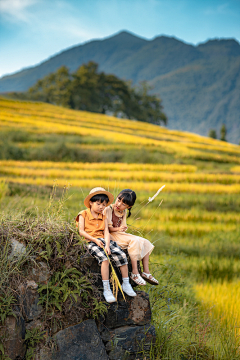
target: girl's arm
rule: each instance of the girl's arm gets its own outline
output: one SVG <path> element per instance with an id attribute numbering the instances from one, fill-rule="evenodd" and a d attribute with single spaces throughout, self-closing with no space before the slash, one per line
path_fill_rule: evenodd
<path id="1" fill-rule="evenodd" d="M 104 221 L 105 222 L 104 237 L 106 243 L 105 248 L 106 251 L 109 256 L 111 254 L 110 247 L 110 234 L 108 228 L 108 221 L 106 217 Z"/>
<path id="2" fill-rule="evenodd" d="M 85 219 L 80 214 L 79 219 L 79 232 L 80 236 L 86 237 L 84 238 L 88 240 L 89 240 L 95 243 L 100 247 L 103 247 L 104 245 L 102 241 L 95 238 L 90 235 L 84 230 L 85 228 Z"/>
<path id="3" fill-rule="evenodd" d="M 122 222 L 120 227 L 114 227 L 109 225 L 109 231 L 112 232 L 116 232 L 120 231 L 121 232 L 125 232 L 127 229 L 126 218 L 127 212 L 125 211 Z"/>
<path id="4" fill-rule="evenodd" d="M 120 231 L 121 232 L 125 232 L 127 230 L 127 226 L 122 225 L 119 227 L 113 227 L 109 226 L 109 228 L 110 234 L 112 232 L 116 232 Z"/>

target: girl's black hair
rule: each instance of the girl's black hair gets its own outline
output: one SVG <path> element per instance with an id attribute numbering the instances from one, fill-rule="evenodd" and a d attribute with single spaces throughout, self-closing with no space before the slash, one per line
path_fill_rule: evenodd
<path id="1" fill-rule="evenodd" d="M 124 189 L 119 193 L 117 197 L 125 204 L 131 207 L 127 210 L 129 211 L 128 216 L 129 218 L 131 215 L 131 209 L 134 204 L 136 200 L 136 194 L 133 190 L 129 189 Z"/>
<path id="2" fill-rule="evenodd" d="M 100 203 L 103 203 L 105 200 L 107 204 L 109 201 L 109 199 L 107 195 L 105 194 L 96 194 L 98 195 L 94 195 L 90 200 L 91 202 L 95 202 L 100 201 Z"/>

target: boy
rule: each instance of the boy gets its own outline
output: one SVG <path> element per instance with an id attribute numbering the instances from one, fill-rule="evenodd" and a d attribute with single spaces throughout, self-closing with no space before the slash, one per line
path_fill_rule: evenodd
<path id="1" fill-rule="evenodd" d="M 107 218 L 103 213 L 104 209 L 112 203 L 114 199 L 113 194 L 100 187 L 98 187 L 91 190 L 89 194 L 84 200 L 84 204 L 88 209 L 80 212 L 75 220 L 79 223 L 79 232 L 80 236 L 84 236 L 88 242 L 87 246 L 90 253 L 92 255 L 98 260 L 99 265 L 101 265 L 101 272 L 103 284 L 103 295 L 108 303 L 115 302 L 116 300 L 112 293 L 109 282 L 109 262 L 103 248 L 104 247 L 110 258 L 114 260 L 116 265 L 120 268 L 123 280 L 122 289 L 128 296 L 136 296 L 136 294 L 129 283 L 127 259 L 126 255 L 114 241 L 110 241 L 110 234 L 109 234 Z"/>

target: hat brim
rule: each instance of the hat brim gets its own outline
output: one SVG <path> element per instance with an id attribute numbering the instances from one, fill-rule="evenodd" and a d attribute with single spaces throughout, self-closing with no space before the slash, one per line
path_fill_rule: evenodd
<path id="1" fill-rule="evenodd" d="M 101 190 L 102 191 L 97 191 L 90 194 L 86 197 L 84 201 L 84 205 L 88 208 L 90 208 L 90 199 L 94 196 L 100 194 L 106 194 L 108 196 L 109 200 L 108 204 L 107 202 L 107 206 L 108 206 L 113 203 L 114 199 L 113 193 L 112 195 L 110 192 Z"/>

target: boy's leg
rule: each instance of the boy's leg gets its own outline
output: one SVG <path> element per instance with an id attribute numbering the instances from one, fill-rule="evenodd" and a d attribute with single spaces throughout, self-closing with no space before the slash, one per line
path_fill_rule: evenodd
<path id="1" fill-rule="evenodd" d="M 95 257 L 98 261 L 99 265 L 101 265 L 101 272 L 103 284 L 103 290 L 104 288 L 103 294 L 105 298 L 106 301 L 110 303 L 115 302 L 116 300 L 112 293 L 110 286 L 109 279 L 109 262 L 103 249 L 99 247 L 99 246 L 92 242 L 91 241 L 88 245 L 88 249 L 91 255 Z M 104 242 L 105 245 L 104 239 L 99 239 Z"/>
<path id="2" fill-rule="evenodd" d="M 128 276 L 128 265 L 124 265 L 120 267 L 121 275 L 122 273 L 122 278 L 127 278 Z"/>
<path id="3" fill-rule="evenodd" d="M 130 283 L 129 284 L 128 269 L 128 265 L 124 265 L 120 267 L 120 270 L 122 274 L 122 281 L 123 279 L 122 289 L 127 295 L 132 296 L 132 297 L 137 295 L 133 289 Z"/>
<path id="4" fill-rule="evenodd" d="M 102 280 L 109 280 L 109 262 L 110 261 L 106 260 L 102 262 L 101 265 L 101 270 Z"/>
<path id="5" fill-rule="evenodd" d="M 118 246 L 116 242 L 112 241 L 110 241 L 111 258 L 113 259 L 116 265 L 120 270 L 122 274 L 123 283 L 122 285 L 122 289 L 127 295 L 131 296 L 135 296 L 137 295 L 132 288 L 132 287 L 129 282 L 128 271 L 128 264 L 126 255 L 122 249 Z"/>

